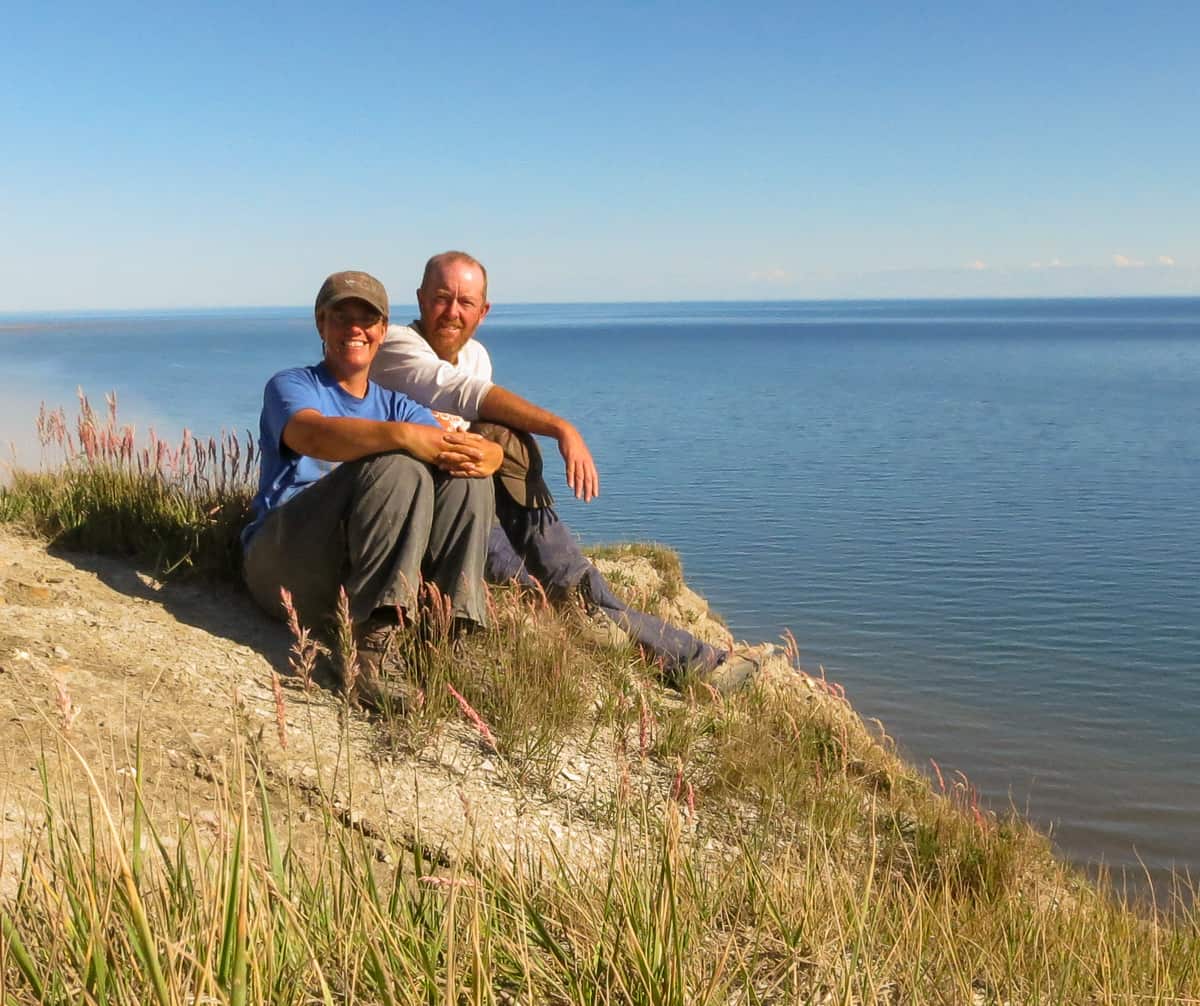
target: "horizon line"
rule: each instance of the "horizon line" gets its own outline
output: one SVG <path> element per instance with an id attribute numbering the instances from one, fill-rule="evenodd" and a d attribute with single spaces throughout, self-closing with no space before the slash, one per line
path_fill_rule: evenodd
<path id="1" fill-rule="evenodd" d="M 1200 292 L 1177 294 L 1138 294 L 1031 296 L 967 296 L 825 297 L 674 299 L 662 300 L 564 300 L 504 301 L 492 304 L 493 309 L 519 307 L 574 307 L 630 305 L 635 306 L 767 304 L 923 303 L 938 302 L 969 303 L 1091 301 L 1133 301 L 1146 300 L 1163 301 L 1200 299 Z M 259 304 L 197 305 L 163 306 L 48 308 L 13 310 L 0 308 L 0 320 L 47 316 L 96 316 L 146 314 L 176 314 L 219 311 L 291 311 L 310 310 L 307 304 Z M 411 305 L 407 302 L 398 302 L 398 306 L 415 306 L 415 300 Z"/>

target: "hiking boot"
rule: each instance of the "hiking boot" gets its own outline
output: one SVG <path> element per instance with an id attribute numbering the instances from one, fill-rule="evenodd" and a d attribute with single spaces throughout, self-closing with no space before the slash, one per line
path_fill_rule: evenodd
<path id="1" fill-rule="evenodd" d="M 756 646 L 740 646 L 731 651 L 714 667 L 697 675 L 697 680 L 711 686 L 723 695 L 729 695 L 749 687 L 760 672 L 765 661 L 779 651 L 779 647 L 769 643 L 763 643 Z"/>
<path id="2" fill-rule="evenodd" d="M 630 638 L 627 632 L 620 626 L 601 608 L 595 607 L 589 610 L 581 607 L 576 609 L 572 621 L 572 627 L 582 638 L 594 645 L 618 649 L 624 649 L 630 645 Z"/>
<path id="3" fill-rule="evenodd" d="M 584 639 L 595 645 L 621 649 L 629 646 L 631 641 L 627 632 L 609 615 L 607 610 L 595 602 L 592 598 L 587 576 L 577 584 L 571 594 L 572 626 Z"/>
<path id="4" fill-rule="evenodd" d="M 365 708 L 385 714 L 403 714 L 415 707 L 416 690 L 406 678 L 404 662 L 396 651 L 398 625 L 392 620 L 374 615 L 355 626 L 354 632 L 357 655 L 357 673 L 354 678 L 352 699 Z"/>

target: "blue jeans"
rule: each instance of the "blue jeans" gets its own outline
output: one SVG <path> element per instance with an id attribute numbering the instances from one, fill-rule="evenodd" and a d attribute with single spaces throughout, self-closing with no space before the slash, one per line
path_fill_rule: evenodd
<path id="1" fill-rule="evenodd" d="M 493 527 L 488 540 L 486 578 L 493 583 L 515 583 L 533 588 L 535 577 L 551 600 L 560 604 L 578 589 L 638 644 L 670 675 L 686 670 L 709 671 L 729 655 L 654 616 L 633 609 L 618 598 L 596 567 L 584 557 L 574 536 L 551 507 L 533 509 L 517 505 L 497 481 L 496 490 L 496 513 L 499 524 Z"/>

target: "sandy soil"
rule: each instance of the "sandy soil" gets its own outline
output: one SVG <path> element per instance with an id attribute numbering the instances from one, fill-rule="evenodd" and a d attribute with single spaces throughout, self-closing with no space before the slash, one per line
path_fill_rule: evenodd
<path id="1" fill-rule="evenodd" d="M 417 842 L 447 862 L 469 847 L 506 849 L 553 839 L 558 855 L 598 857 L 608 838 L 586 809 L 607 801 L 617 781 L 612 745 L 594 737 L 586 750 L 568 745 L 555 785 L 527 793 L 466 724 L 450 723 L 417 755 L 400 756 L 381 745 L 379 728 L 326 685 L 305 693 L 287 669 L 287 630 L 262 615 L 247 598 L 231 589 L 160 582 L 127 562 L 54 551 L 6 526 L 0 527 L 0 894 L 11 889 L 24 835 L 45 817 L 39 766 L 44 760 L 56 792 L 84 793 L 90 788 L 79 762 L 92 766 L 100 789 L 115 808 L 129 805 L 136 739 L 140 731 L 145 796 L 156 821 L 184 813 L 195 816 L 217 834 L 226 826 L 221 784 L 245 764 L 261 765 L 279 821 L 298 843 L 314 840 L 323 826 L 319 809 L 331 807 L 340 823 L 379 841 L 381 859 Z M 673 607 L 672 616 L 714 641 L 728 636 L 700 598 L 687 589 Z M 279 736 L 271 669 L 284 676 L 284 747 Z M 620 565 L 626 578 L 654 575 L 636 563 Z"/>

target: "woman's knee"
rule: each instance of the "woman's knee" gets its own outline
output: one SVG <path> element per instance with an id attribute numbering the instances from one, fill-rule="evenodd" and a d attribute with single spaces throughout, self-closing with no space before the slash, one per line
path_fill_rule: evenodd
<path id="1" fill-rule="evenodd" d="M 433 474 L 429 466 L 408 454 L 400 452 L 392 452 L 368 457 L 352 463 L 360 466 L 359 479 L 370 486 L 409 493 L 432 493 L 434 485 Z"/>
<path id="2" fill-rule="evenodd" d="M 492 478 L 457 478 L 449 477 L 438 488 L 439 503 L 443 506 L 449 506 L 459 512 L 470 514 L 486 520 L 490 526 L 494 512 L 494 493 Z"/>

